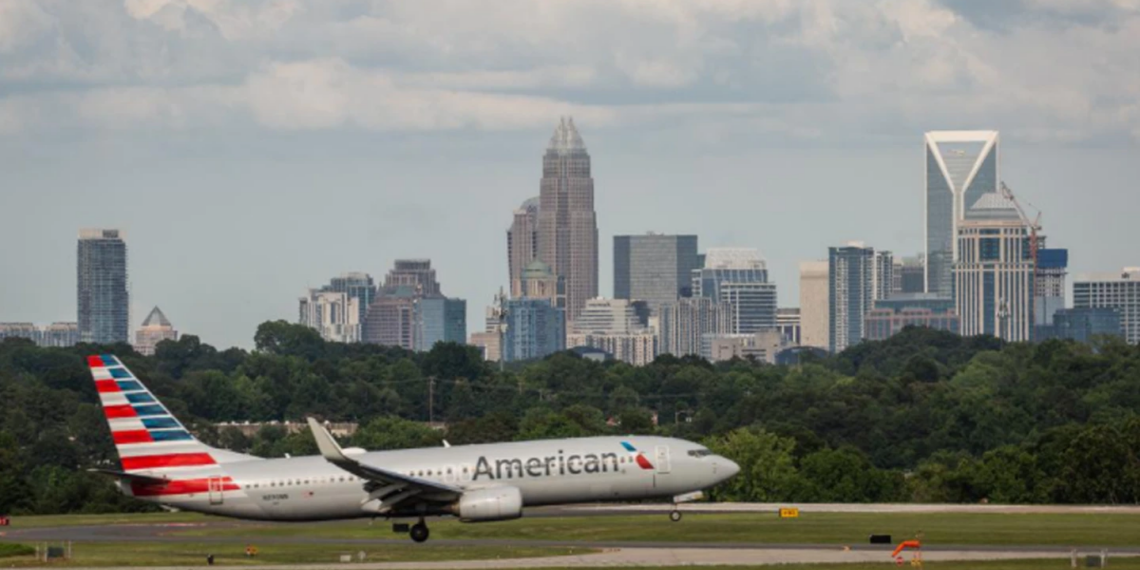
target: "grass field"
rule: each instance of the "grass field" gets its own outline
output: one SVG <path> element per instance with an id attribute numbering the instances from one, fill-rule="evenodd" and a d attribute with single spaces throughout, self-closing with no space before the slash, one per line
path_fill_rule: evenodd
<path id="1" fill-rule="evenodd" d="M 926 544 L 960 545 L 1140 546 L 1140 515 L 1094 514 L 868 514 L 806 513 L 797 519 L 783 519 L 767 514 L 688 514 L 681 523 L 672 523 L 663 515 L 576 517 L 537 517 L 497 523 L 464 524 L 451 520 L 431 520 L 432 536 L 438 539 L 517 539 L 602 542 L 640 541 L 669 542 L 738 542 L 828 544 L 864 544 L 870 534 L 891 534 L 896 541 L 913 537 L 920 531 Z M 363 521 L 345 523 L 310 525 L 269 524 L 248 526 L 240 530 L 243 537 L 393 538 L 386 523 L 379 521 L 372 527 Z M 182 535 L 207 537 L 233 534 L 233 529 L 200 528 L 174 532 Z"/>
<path id="2" fill-rule="evenodd" d="M 24 556 L 34 553 L 34 548 L 25 545 L 13 543 L 0 543 L 0 558 L 5 558 L 19 556 Z"/>
<path id="3" fill-rule="evenodd" d="M 211 520 L 224 520 L 219 518 L 193 513 L 164 513 L 128 514 L 61 515 L 31 516 L 12 516 L 10 529 L 74 526 L 85 526 L 119 524 L 154 524 L 188 522 L 199 522 Z"/>
<path id="4" fill-rule="evenodd" d="M 1070 568 L 1070 560 L 1051 559 L 1049 560 L 1020 560 L 993 562 L 968 561 L 964 562 L 924 562 L 924 568 L 928 570 L 1061 570 Z M 844 564 L 794 564 L 770 566 L 711 566 L 703 567 L 718 570 L 887 570 L 896 567 L 890 563 L 858 564 L 842 563 Z M 1114 570 L 1140 570 L 1140 560 L 1128 558 L 1112 558 L 1107 566 Z M 680 566 L 678 567 L 654 567 L 654 570 L 693 570 L 694 566 Z M 908 562 L 903 568 L 911 568 Z"/>
<path id="5" fill-rule="evenodd" d="M 204 566 L 207 554 L 214 554 L 216 565 L 315 564 L 328 563 L 330 567 L 338 565 L 341 553 L 355 555 L 362 550 L 367 553 L 366 561 L 376 562 L 458 560 L 541 557 L 595 552 L 584 548 L 496 547 L 470 546 L 431 546 L 408 544 L 385 544 L 377 546 L 322 544 L 258 544 L 258 555 L 251 558 L 245 556 L 244 545 L 231 543 L 156 543 L 132 542 L 128 543 L 74 543 L 72 560 L 52 562 L 51 567 L 81 566 L 86 567 L 111 566 L 152 567 L 161 566 Z M 33 556 L 25 555 L 1 559 L 0 566 L 7 567 L 44 566 L 35 561 Z"/>

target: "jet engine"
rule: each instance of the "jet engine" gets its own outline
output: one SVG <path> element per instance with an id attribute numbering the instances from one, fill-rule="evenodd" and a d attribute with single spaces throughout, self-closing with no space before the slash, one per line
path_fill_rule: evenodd
<path id="1" fill-rule="evenodd" d="M 515 519 L 522 517 L 522 499 L 520 490 L 516 487 L 510 486 L 502 486 L 473 490 L 465 492 L 458 501 L 451 506 L 452 513 L 458 516 L 462 522 L 498 521 Z"/>

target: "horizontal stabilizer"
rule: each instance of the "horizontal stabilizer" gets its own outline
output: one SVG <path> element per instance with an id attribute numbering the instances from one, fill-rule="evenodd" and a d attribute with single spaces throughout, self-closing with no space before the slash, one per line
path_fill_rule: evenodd
<path id="1" fill-rule="evenodd" d="M 169 479 L 107 469 L 89 469 L 90 472 L 97 473 L 117 478 L 124 481 L 145 486 L 159 486 L 171 483 Z"/>

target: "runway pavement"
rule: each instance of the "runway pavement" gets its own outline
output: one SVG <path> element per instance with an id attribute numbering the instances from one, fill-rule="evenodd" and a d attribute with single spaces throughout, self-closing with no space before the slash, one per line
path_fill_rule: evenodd
<path id="1" fill-rule="evenodd" d="M 401 570 L 415 568 L 440 569 L 535 568 L 574 567 L 701 565 L 757 565 L 798 563 L 889 562 L 890 547 L 864 544 L 842 545 L 799 544 L 671 542 L 667 544 L 650 542 L 489 539 L 452 540 L 433 540 L 425 546 L 489 546 L 580 547 L 601 550 L 598 554 L 510 560 L 353 564 L 353 568 Z M 133 524 L 50 527 L 25 529 L 11 528 L 0 539 L 23 542 L 159 542 L 186 543 L 203 542 L 203 537 L 182 535 L 178 532 L 204 528 L 233 530 L 227 537 L 208 537 L 208 542 L 249 543 L 241 529 L 255 523 L 225 520 L 189 523 Z M 681 505 L 685 512 L 730 513 L 774 512 L 781 507 L 797 507 L 803 512 L 935 513 L 952 512 L 1034 513 L 1100 513 L 1111 512 L 1140 513 L 1140 508 L 1068 507 L 1022 507 L 967 505 L 881 505 L 703 504 Z M 924 547 L 924 558 L 928 560 L 967 560 L 1069 558 L 1070 547 L 1029 546 L 972 546 L 939 545 Z M 617 505 L 564 507 L 527 510 L 527 517 L 600 515 L 665 514 L 673 505 Z M 257 537 L 258 545 L 294 543 L 376 546 L 408 543 L 407 538 L 389 533 L 385 523 L 377 523 L 375 538 L 357 539 L 305 537 Z M 1131 548 L 1108 547 L 1113 556 L 1140 556 L 1139 546 Z M 1081 549 L 1082 553 L 1100 552 L 1101 547 L 1089 546 Z M 330 566 L 287 566 L 291 570 L 302 568 L 322 568 Z"/>

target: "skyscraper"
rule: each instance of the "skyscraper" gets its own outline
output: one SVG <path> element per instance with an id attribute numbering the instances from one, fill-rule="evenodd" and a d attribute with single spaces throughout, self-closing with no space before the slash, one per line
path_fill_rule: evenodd
<path id="1" fill-rule="evenodd" d="M 445 342 L 464 343 L 466 339 L 466 303 L 465 299 L 437 297 L 418 300 L 415 305 L 415 351 L 429 351 L 437 342 Z"/>
<path id="2" fill-rule="evenodd" d="M 829 286 L 829 261 L 809 261 L 799 263 L 800 277 L 800 307 L 801 345 L 827 349 L 830 345 L 829 321 L 830 317 Z"/>
<path id="3" fill-rule="evenodd" d="M 660 305 L 673 302 L 682 297 L 689 297 L 692 293 L 692 271 L 697 269 L 697 235 L 668 235 L 649 233 L 645 235 L 614 236 L 614 295 L 615 299 L 642 300 L 647 302 L 654 313 Z"/>
<path id="4" fill-rule="evenodd" d="M 893 294 L 913 294 L 925 292 L 925 265 L 923 255 L 913 257 L 895 258 Z"/>
<path id="5" fill-rule="evenodd" d="M 692 271 L 692 284 L 693 296 L 709 298 L 716 303 L 728 303 L 730 307 L 729 334 L 749 334 L 776 329 L 777 294 L 775 284 L 767 281 L 766 264 L 758 250 L 750 248 L 710 248 L 705 255 L 704 268 Z"/>
<path id="6" fill-rule="evenodd" d="M 598 238 L 596 216 L 594 209 L 594 184 L 591 176 L 590 157 L 572 119 L 563 119 L 556 128 L 544 156 L 538 217 L 538 258 L 550 265 L 556 275 L 563 277 L 566 290 L 568 322 L 572 322 L 583 308 L 586 300 L 598 296 Z"/>
<path id="7" fill-rule="evenodd" d="M 134 346 L 136 351 L 144 355 L 153 355 L 158 343 L 165 340 L 177 341 L 179 335 L 165 315 L 156 305 L 142 323 L 141 328 L 137 329 Z"/>
<path id="8" fill-rule="evenodd" d="M 877 251 L 858 242 L 852 242 L 845 246 L 829 248 L 829 279 L 829 350 L 836 353 L 861 342 L 864 337 L 864 318 L 873 308 L 873 301 L 888 296 L 893 280 L 893 260 L 890 252 Z"/>
<path id="9" fill-rule="evenodd" d="M 440 285 L 436 279 L 436 271 L 432 268 L 430 259 L 396 259 L 393 268 L 387 273 L 383 286 L 383 293 L 389 293 L 397 291 L 402 287 L 408 287 L 417 295 L 427 297 L 441 295 Z"/>
<path id="10" fill-rule="evenodd" d="M 958 226 L 958 260 L 954 268 L 956 306 L 960 317 L 960 331 L 963 336 L 989 334 L 1010 341 L 1032 341 L 1034 317 L 1035 278 L 1029 240 L 1029 229 L 1022 221 L 1013 203 L 998 193 L 988 193 L 977 199 Z"/>
<path id="11" fill-rule="evenodd" d="M 350 298 L 358 299 L 359 314 L 358 321 L 363 324 L 367 313 L 367 309 L 374 299 L 377 291 L 372 276 L 361 272 L 347 272 L 331 279 L 329 284 L 323 287 L 321 291 L 330 291 L 344 293 Z"/>
<path id="12" fill-rule="evenodd" d="M 511 289 L 511 297 L 519 297 L 524 295 L 522 288 L 522 273 L 538 256 L 538 214 L 540 201 L 540 197 L 534 197 L 525 201 L 519 208 L 514 211 L 512 224 L 507 233 L 509 276 L 509 282 Z"/>
<path id="13" fill-rule="evenodd" d="M 589 299 L 568 337 L 567 346 L 572 348 L 584 346 L 600 349 L 611 354 L 617 359 L 636 366 L 648 364 L 656 357 L 658 342 L 657 335 L 648 327 L 649 307 L 645 301 L 631 301 L 624 299 Z"/>
<path id="14" fill-rule="evenodd" d="M 77 249 L 77 299 L 80 342 L 102 343 L 129 342 L 129 299 L 127 287 L 127 247 L 118 229 L 86 229 L 80 231 Z"/>
<path id="15" fill-rule="evenodd" d="M 999 180 L 999 139 L 997 131 L 933 131 L 925 133 L 926 197 L 926 291 L 946 297 L 952 294 L 952 267 L 958 256 L 958 222 L 966 216 L 967 210 L 984 194 L 997 192 Z"/>
<path id="16" fill-rule="evenodd" d="M 521 273 L 519 293 L 515 297 L 547 299 L 551 302 L 552 306 L 564 309 L 566 304 L 565 289 L 565 282 L 563 278 L 554 274 L 549 266 L 540 260 L 533 260 Z"/>
<path id="17" fill-rule="evenodd" d="M 1068 259 L 1068 249 L 1044 248 L 1044 236 L 1038 236 L 1038 246 L 1035 283 L 1036 290 L 1034 304 L 1034 325 L 1036 329 L 1047 329 L 1053 325 L 1053 317 L 1056 312 L 1065 309 L 1066 282 Z M 1048 330 L 1043 330 L 1043 335 L 1051 334 Z"/>
<path id="18" fill-rule="evenodd" d="M 508 299 L 504 304 L 506 312 L 505 318 L 506 328 L 503 339 L 502 358 L 506 362 L 538 359 L 565 349 L 566 330 L 563 310 L 552 306 L 547 299 Z"/>
<path id="19" fill-rule="evenodd" d="M 1121 330 L 1126 341 L 1133 344 L 1140 343 L 1140 267 L 1127 267 L 1116 273 L 1099 273 L 1076 275 L 1073 285 L 1074 309 L 1107 308 L 1117 309 L 1119 315 Z"/>

